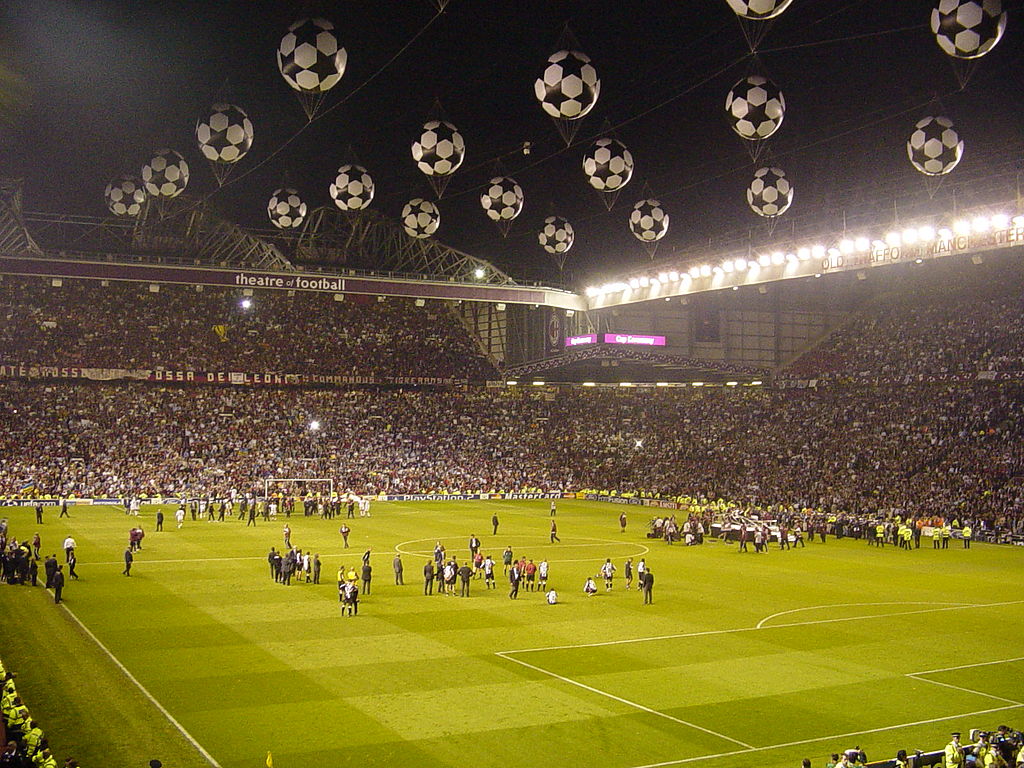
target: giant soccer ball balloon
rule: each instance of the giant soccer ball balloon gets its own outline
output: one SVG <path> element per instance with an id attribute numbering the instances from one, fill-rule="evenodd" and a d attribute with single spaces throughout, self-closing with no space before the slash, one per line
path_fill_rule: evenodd
<path id="1" fill-rule="evenodd" d="M 268 215 L 272 224 L 280 229 L 291 229 L 299 227 L 305 219 L 307 208 L 306 203 L 301 200 L 297 191 L 292 188 L 277 189 L 272 195 L 267 206 Z"/>
<path id="2" fill-rule="evenodd" d="M 465 146 L 464 139 L 455 126 L 448 122 L 435 120 L 424 124 L 420 138 L 412 143 L 412 155 L 420 171 L 429 176 L 446 176 L 454 173 L 463 162 L 465 155 Z"/>
<path id="3" fill-rule="evenodd" d="M 347 211 L 361 210 L 368 207 L 374 196 L 374 182 L 366 169 L 358 165 L 346 164 L 339 168 L 335 179 L 330 186 L 329 191 L 331 197 L 339 209 Z"/>
<path id="4" fill-rule="evenodd" d="M 123 216 L 134 217 L 140 214 L 146 199 L 146 193 L 138 179 L 125 175 L 114 180 L 107 185 L 104 195 L 108 209 L 116 216 Z"/>
<path id="5" fill-rule="evenodd" d="M 535 95 L 546 113 L 555 119 L 572 120 L 583 118 L 596 104 L 600 91 L 600 80 L 588 56 L 580 51 L 562 50 L 549 57 L 548 62 L 540 78 L 535 81 Z"/>
<path id="6" fill-rule="evenodd" d="M 538 241 L 548 253 L 555 254 L 565 253 L 571 249 L 574 239 L 574 231 L 572 226 L 565 218 L 555 216 L 545 218 L 544 225 L 538 234 Z"/>
<path id="7" fill-rule="evenodd" d="M 593 144 L 584 156 L 583 169 L 591 186 L 602 192 L 614 192 L 625 186 L 632 176 L 634 165 L 632 156 L 628 149 L 618 140 L 609 138 L 600 138 Z"/>
<path id="8" fill-rule="evenodd" d="M 343 75 L 347 64 L 347 54 L 345 49 L 339 45 L 332 23 L 322 18 L 306 18 L 292 24 L 280 42 L 277 54 L 277 61 L 280 73 L 294 90 L 308 94 L 324 93 L 336 85 Z"/>
<path id="9" fill-rule="evenodd" d="M 142 168 L 142 179 L 147 193 L 155 197 L 166 198 L 174 198 L 183 192 L 189 181 L 189 167 L 182 155 L 173 150 L 165 148 L 157 151 L 154 155 Z"/>
<path id="10" fill-rule="evenodd" d="M 488 217 L 495 222 L 509 222 L 516 218 L 522 211 L 524 200 L 524 195 L 521 187 L 515 180 L 509 177 L 496 177 L 491 179 L 480 198 L 481 205 Z"/>
<path id="11" fill-rule="evenodd" d="M 791 205 L 793 198 L 793 188 L 782 169 L 774 167 L 762 167 L 756 171 L 754 177 L 747 190 L 747 201 L 752 210 L 761 217 L 772 218 L 783 214 Z"/>
<path id="12" fill-rule="evenodd" d="M 759 75 L 752 75 L 737 82 L 729 92 L 725 107 L 733 130 L 744 139 L 754 141 L 768 138 L 778 130 L 784 118 L 785 102 L 782 92 L 773 82 Z"/>
<path id="13" fill-rule="evenodd" d="M 919 121 L 907 142 L 907 151 L 910 161 L 917 170 L 929 176 L 937 176 L 946 174 L 953 170 L 961 160 L 964 148 L 964 143 L 949 118 L 938 116 L 930 116 Z"/>
<path id="14" fill-rule="evenodd" d="M 656 242 L 666 235 L 669 227 L 669 216 L 657 199 L 646 199 L 638 202 L 634 205 L 629 217 L 629 225 L 632 232 L 637 239 L 646 243 Z"/>
<path id="15" fill-rule="evenodd" d="M 1007 13 L 1004 9 L 1002 0 L 938 0 L 931 14 L 930 25 L 938 44 L 946 54 L 955 58 L 970 59 L 981 57 L 990 51 L 1001 39 L 1007 25 Z"/>
<path id="16" fill-rule="evenodd" d="M 401 215 L 403 228 L 409 236 L 418 239 L 424 239 L 429 237 L 437 231 L 440 223 L 440 214 L 438 208 L 430 201 L 420 198 L 414 198 L 404 206 Z"/>
<path id="17" fill-rule="evenodd" d="M 739 16 L 749 20 L 760 21 L 774 18 L 786 10 L 793 0 L 726 0 L 731 9 Z"/>
<path id="18" fill-rule="evenodd" d="M 209 116 L 200 119 L 196 126 L 196 136 L 201 152 L 208 161 L 224 164 L 234 163 L 244 157 L 251 147 L 254 133 L 252 123 L 244 111 L 235 105 L 219 103 L 213 105 Z"/>

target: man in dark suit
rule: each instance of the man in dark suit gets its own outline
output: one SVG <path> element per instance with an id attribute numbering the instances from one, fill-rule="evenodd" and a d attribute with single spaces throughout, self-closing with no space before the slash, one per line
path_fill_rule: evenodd
<path id="1" fill-rule="evenodd" d="M 650 569 L 646 569 L 642 578 L 642 590 L 645 604 L 653 604 L 653 591 L 654 579 L 652 571 Z"/>
<path id="2" fill-rule="evenodd" d="M 364 563 L 361 570 L 362 583 L 363 587 L 363 593 L 369 596 L 370 592 L 372 573 L 372 568 L 369 562 L 369 558 L 364 556 Z"/>
<path id="3" fill-rule="evenodd" d="M 517 599 L 518 595 L 521 577 L 522 575 L 518 565 L 514 562 L 509 571 L 510 591 L 509 595 L 510 599 Z"/>
<path id="4" fill-rule="evenodd" d="M 493 514 L 492 519 L 493 535 L 497 535 L 498 531 L 499 520 L 497 514 Z"/>
<path id="5" fill-rule="evenodd" d="M 55 556 L 53 554 L 44 560 L 45 582 L 45 586 L 48 590 L 53 587 L 53 583 L 54 577 L 58 570 L 58 563 Z"/>
<path id="6" fill-rule="evenodd" d="M 124 556 L 125 568 L 123 571 L 123 575 L 130 576 L 130 573 L 134 557 L 130 547 L 125 550 Z"/>
<path id="7" fill-rule="evenodd" d="M 63 572 L 63 566 L 58 564 L 53 579 L 54 601 L 56 605 L 62 602 L 62 593 L 65 583 L 65 578 Z"/>
<path id="8" fill-rule="evenodd" d="M 428 560 L 424 566 L 423 570 L 424 580 L 424 595 L 428 595 L 433 593 L 433 583 L 435 575 L 433 561 Z"/>

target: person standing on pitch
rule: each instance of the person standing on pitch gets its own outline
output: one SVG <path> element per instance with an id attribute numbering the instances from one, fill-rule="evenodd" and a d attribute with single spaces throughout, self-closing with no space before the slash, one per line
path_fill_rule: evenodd
<path id="1" fill-rule="evenodd" d="M 68 513 L 68 504 L 67 499 L 61 499 L 61 511 L 58 518 L 70 517 Z"/>
<path id="2" fill-rule="evenodd" d="M 123 571 L 123 575 L 130 576 L 130 572 L 134 558 L 130 545 L 125 551 L 124 556 L 125 567 Z"/>
<path id="3" fill-rule="evenodd" d="M 470 552 L 470 560 L 472 560 L 479 550 L 481 543 L 479 539 L 473 534 L 469 539 L 468 545 Z"/>
<path id="4" fill-rule="evenodd" d="M 66 561 L 69 560 L 71 555 L 74 551 L 77 545 L 73 537 L 69 535 L 64 541 L 63 546 L 66 556 Z"/>
<path id="5" fill-rule="evenodd" d="M 319 584 L 322 566 L 318 553 L 315 553 L 313 559 L 312 567 L 313 573 L 313 584 Z"/>
<path id="6" fill-rule="evenodd" d="M 65 579 L 62 565 L 58 564 L 56 572 L 54 573 L 52 585 L 54 592 L 54 601 L 56 605 L 62 602 L 62 593 L 65 583 Z"/>
<path id="7" fill-rule="evenodd" d="M 68 576 L 73 579 L 77 580 L 80 578 L 77 574 L 75 569 L 77 564 L 77 557 L 73 551 L 70 558 L 68 561 L 68 565 L 69 571 Z"/>
<path id="8" fill-rule="evenodd" d="M 645 605 L 653 603 L 653 592 L 654 578 L 653 573 L 650 569 L 646 569 L 643 576 L 642 589 Z"/>
<path id="9" fill-rule="evenodd" d="M 555 543 L 556 541 L 560 543 L 560 539 L 557 534 L 557 525 L 555 520 L 551 518 L 550 531 L 550 543 Z M 552 502 L 552 506 L 554 506 L 554 502 Z"/>
<path id="10" fill-rule="evenodd" d="M 435 576 L 433 561 L 428 560 L 423 567 L 424 585 L 423 595 L 429 595 L 433 593 L 433 584 Z"/>
<path id="11" fill-rule="evenodd" d="M 404 585 L 403 574 L 403 564 L 399 553 L 393 558 L 393 568 L 395 576 L 395 585 Z"/>
<path id="12" fill-rule="evenodd" d="M 460 579 L 460 597 L 469 597 L 470 581 L 472 574 L 472 570 L 467 563 L 461 566 L 458 571 L 458 575 Z"/>
<path id="13" fill-rule="evenodd" d="M 510 584 L 510 591 L 509 595 L 510 599 L 517 599 L 518 595 L 521 577 L 521 573 L 517 563 L 513 563 L 508 573 Z"/>
<path id="14" fill-rule="evenodd" d="M 625 589 L 630 591 L 633 580 L 633 562 L 632 558 L 627 558 L 624 567 Z"/>
<path id="15" fill-rule="evenodd" d="M 347 524 L 343 524 L 339 530 L 340 534 L 342 535 L 344 544 L 344 548 L 349 548 L 348 538 L 351 530 Z"/>
<path id="16" fill-rule="evenodd" d="M 35 506 L 36 524 L 43 524 L 43 507 L 41 502 L 37 502 Z"/>
<path id="17" fill-rule="evenodd" d="M 159 509 L 156 514 L 156 531 L 159 532 L 163 531 L 164 513 Z"/>
<path id="18" fill-rule="evenodd" d="M 499 521 L 497 514 L 496 513 L 492 515 L 492 520 L 491 520 L 493 531 L 493 535 L 497 535 L 498 531 Z"/>
<path id="19" fill-rule="evenodd" d="M 361 573 L 363 589 L 364 594 L 369 595 L 370 591 L 372 575 L 372 567 L 369 562 L 368 552 L 364 555 Z"/>
<path id="20" fill-rule="evenodd" d="M 549 517 L 556 517 L 556 504 L 555 500 L 551 500 L 550 504 Z"/>
<path id="21" fill-rule="evenodd" d="M 619 516 L 620 533 L 625 533 L 627 523 L 627 519 L 625 511 L 622 511 Z"/>

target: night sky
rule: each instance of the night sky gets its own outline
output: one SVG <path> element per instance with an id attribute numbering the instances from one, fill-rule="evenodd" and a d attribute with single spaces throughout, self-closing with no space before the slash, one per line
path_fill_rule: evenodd
<path id="1" fill-rule="evenodd" d="M 750 73 L 766 74 L 782 88 L 788 104 L 784 123 L 766 150 L 795 184 L 795 203 L 778 224 L 775 237 L 815 229 L 841 230 L 844 210 L 852 222 L 891 224 L 894 214 L 934 195 L 934 210 L 1010 197 L 1024 165 L 1024 110 L 1021 105 L 1024 22 L 1020 0 L 1008 0 L 1009 30 L 996 48 L 974 65 L 962 92 L 952 60 L 939 49 L 928 27 L 930 0 L 798 0 L 769 26 L 756 56 L 752 56 L 740 23 L 723 0 L 452 0 L 441 16 L 427 0 L 356 0 L 328 3 L 248 0 L 115 2 L 104 0 L 7 0 L 0 9 L 0 175 L 24 178 L 26 209 L 106 217 L 102 188 L 119 173 L 136 173 L 153 149 L 167 145 L 185 154 L 193 173 L 187 194 L 206 198 L 223 215 L 245 226 L 267 228 L 266 199 L 287 179 L 312 207 L 331 204 L 327 189 L 339 164 L 357 158 L 376 179 L 375 209 L 395 219 L 406 199 L 433 194 L 408 149 L 438 102 L 468 143 L 466 159 L 441 200 L 441 241 L 498 263 L 517 277 L 541 279 L 557 274 L 535 237 L 544 216 L 562 214 L 574 224 L 577 238 L 567 266 L 581 279 L 642 264 L 649 257 L 627 228 L 628 211 L 649 186 L 673 218 L 657 258 L 747 235 L 756 242 L 770 237 L 766 226 L 746 205 L 744 191 L 756 166 L 725 120 L 724 101 L 731 84 Z M 309 126 L 298 101 L 277 70 L 274 51 L 288 24 L 310 14 L 332 20 L 348 53 L 347 73 L 323 101 L 328 113 Z M 533 96 L 533 83 L 568 26 L 602 79 L 600 100 L 581 124 L 574 147 L 567 148 Z M 195 144 L 195 118 L 221 99 L 243 106 L 255 124 L 255 145 L 221 190 Z M 966 143 L 964 160 L 937 188 L 908 164 L 904 144 L 915 122 L 930 113 L 951 116 Z M 607 120 L 635 157 L 637 171 L 610 214 L 582 174 L 581 157 Z M 498 158 L 525 190 L 526 206 L 505 240 L 479 207 L 479 195 Z M 519 150 L 525 140 L 533 144 L 529 157 Z M 418 34 L 396 61 L 381 68 Z M 251 169 L 292 139 L 262 167 Z"/>

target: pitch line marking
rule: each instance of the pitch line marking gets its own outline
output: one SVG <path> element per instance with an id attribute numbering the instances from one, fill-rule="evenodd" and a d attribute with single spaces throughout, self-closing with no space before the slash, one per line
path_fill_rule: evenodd
<path id="1" fill-rule="evenodd" d="M 792 609 L 775 613 L 761 620 L 754 628 L 761 629 L 768 622 L 773 619 L 784 615 L 828 608 L 904 605 L 932 605 L 955 606 L 978 607 L 974 604 L 959 602 L 927 601 L 897 601 L 895 602 L 877 602 L 830 604 Z"/>
<path id="2" fill-rule="evenodd" d="M 496 655 L 533 670 L 578 687 L 648 713 L 652 714 L 730 742 L 742 746 L 748 750 L 755 748 L 751 745 L 688 721 L 683 720 L 662 712 L 572 679 L 555 673 L 498 652 Z"/>
<path id="3" fill-rule="evenodd" d="M 222 768 L 215 759 L 174 717 L 145 687 L 88 627 L 62 602 L 61 606 L 67 614 L 77 625 L 107 656 L 120 670 L 167 719 L 202 756 L 214 768 Z M 51 595 L 53 590 L 47 590 Z"/>
<path id="4" fill-rule="evenodd" d="M 662 640 L 719 635 L 825 624 L 937 612 L 962 610 L 970 608 L 982 608 L 1024 604 L 1024 599 L 985 604 L 967 604 L 925 609 L 816 620 L 778 624 L 760 628 L 756 626 L 673 634 L 568 645 L 560 645 L 502 651 L 501 654 L 515 654 L 557 650 L 565 650 L 631 644 Z"/>
<path id="5" fill-rule="evenodd" d="M 704 760 L 710 760 L 744 754 L 768 751 L 816 743 L 823 741 L 833 741 L 873 733 L 877 733 L 911 727 L 998 712 L 1018 708 L 1018 704 L 977 711 L 964 713 L 864 730 L 807 739 L 752 748 L 748 750 L 737 750 L 716 754 L 704 755 L 637 766 L 632 768 L 664 768 Z"/>
<path id="6" fill-rule="evenodd" d="M 1016 657 L 1014 658 L 981 662 L 973 664 L 967 664 L 937 669 L 908 673 L 908 676 L 916 676 L 949 671 L 953 671 L 983 666 L 994 665 L 1006 663 L 1010 663 L 1020 661 L 1024 661 L 1024 657 Z"/>

